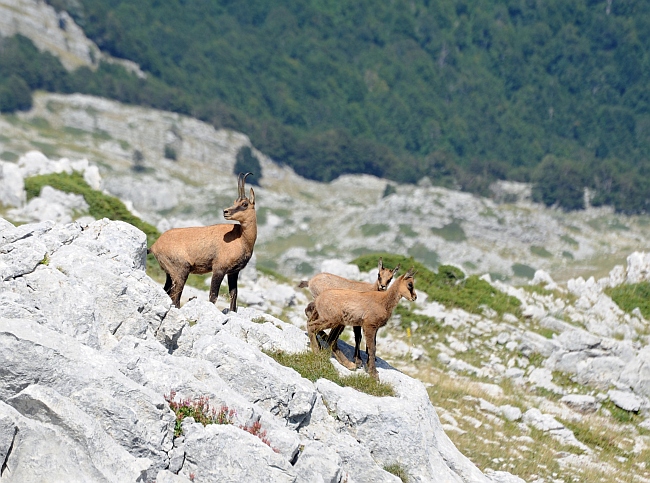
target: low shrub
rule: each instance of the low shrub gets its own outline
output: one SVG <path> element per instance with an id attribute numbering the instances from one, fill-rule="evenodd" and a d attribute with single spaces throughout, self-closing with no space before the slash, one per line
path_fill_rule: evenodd
<path id="1" fill-rule="evenodd" d="M 235 409 L 229 409 L 227 405 L 222 405 L 219 411 L 209 406 L 209 398 L 206 396 L 201 396 L 195 399 L 186 398 L 179 401 L 175 401 L 176 392 L 171 390 L 169 395 L 163 396 L 176 416 L 174 432 L 175 437 L 182 435 L 182 421 L 187 417 L 192 417 L 195 421 L 204 425 L 213 424 L 233 424 L 236 413 Z M 260 422 L 256 421 L 251 425 L 240 425 L 239 428 L 257 437 L 264 443 L 278 453 L 278 450 L 272 447 L 267 436 L 267 431 L 263 430 Z"/>
<path id="2" fill-rule="evenodd" d="M 375 253 L 361 256 L 352 261 L 364 272 L 376 267 L 378 258 L 382 256 L 384 265 L 388 267 L 393 267 L 400 263 L 403 270 L 413 267 L 418 271 L 415 277 L 416 289 L 425 292 L 430 298 L 450 308 L 456 307 L 475 314 L 483 314 L 482 306 L 486 306 L 494 310 L 500 315 L 507 313 L 519 315 L 521 302 L 515 297 L 510 296 L 498 290 L 487 282 L 474 275 L 467 277 L 461 269 L 450 265 L 443 265 L 438 268 L 438 273 L 434 272 L 412 258 L 399 255 L 383 253 Z"/>
<path id="3" fill-rule="evenodd" d="M 80 172 L 73 172 L 72 174 L 64 173 L 55 173 L 25 178 L 25 187 L 28 200 L 34 197 L 39 196 L 42 188 L 47 185 L 64 192 L 82 195 L 89 206 L 89 214 L 97 219 L 107 218 L 126 222 L 143 231 L 147 236 L 148 247 L 161 235 L 154 226 L 141 220 L 130 212 L 121 200 L 93 189 L 87 184 Z"/>

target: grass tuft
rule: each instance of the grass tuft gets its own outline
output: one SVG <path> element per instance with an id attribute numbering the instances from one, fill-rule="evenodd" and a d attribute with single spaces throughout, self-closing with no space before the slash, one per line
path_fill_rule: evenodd
<path id="1" fill-rule="evenodd" d="M 295 370 L 303 377 L 313 382 L 321 378 L 327 379 L 343 387 L 351 387 L 361 392 L 371 395 L 380 397 L 389 396 L 395 396 L 394 389 L 388 384 L 380 382 L 363 373 L 355 373 L 349 376 L 341 377 L 330 361 L 331 352 L 324 350 L 316 354 L 311 351 L 307 351 L 294 354 L 290 354 L 280 351 L 266 353 L 279 363 Z"/>
<path id="2" fill-rule="evenodd" d="M 630 314 L 637 306 L 645 319 L 650 319 L 650 282 L 641 282 L 634 284 L 625 284 L 617 286 L 613 288 L 606 288 L 605 293 L 610 296 L 615 303 L 623 310 Z"/>
<path id="3" fill-rule="evenodd" d="M 384 471 L 392 474 L 400 478 L 403 483 L 408 483 L 409 479 L 408 477 L 408 473 L 404 467 L 399 463 L 394 463 L 392 464 L 386 465 L 383 467 Z"/>

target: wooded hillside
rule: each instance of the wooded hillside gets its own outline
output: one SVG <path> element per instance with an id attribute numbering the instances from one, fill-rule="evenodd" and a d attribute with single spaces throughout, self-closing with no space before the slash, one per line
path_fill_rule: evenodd
<path id="1" fill-rule="evenodd" d="M 69 77 L 84 78 L 61 86 L 36 86 L 25 79 L 28 87 L 80 90 L 184 113 L 249 134 L 256 147 L 307 177 L 326 181 L 344 173 L 368 173 L 403 182 L 414 182 L 426 175 L 439 184 L 485 194 L 494 178 L 536 182 L 535 199 L 570 209 L 581 209 L 583 186 L 595 190 L 594 204 L 612 204 L 621 212 L 645 212 L 650 192 L 650 4 L 642 1 L 508 0 L 430 2 L 426 0 L 384 2 L 295 0 L 279 3 L 265 0 L 203 1 L 49 0 L 57 8 L 66 8 L 94 42 L 112 55 L 137 61 L 151 76 L 147 82 L 132 78 L 117 67 L 103 67 L 98 74 L 76 72 Z M 19 86 L 20 70 L 10 70 L 3 85 Z M 0 70 L 6 69 L 5 49 L 1 49 Z"/>

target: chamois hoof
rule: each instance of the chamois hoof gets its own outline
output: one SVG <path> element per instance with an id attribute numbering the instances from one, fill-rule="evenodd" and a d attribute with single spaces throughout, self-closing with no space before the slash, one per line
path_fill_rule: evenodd
<path id="1" fill-rule="evenodd" d="M 333 354 L 338 362 L 342 365 L 347 369 L 353 371 L 355 371 L 357 367 L 356 367 L 355 363 L 351 362 L 347 358 L 339 349 L 333 351 Z"/>
<path id="2" fill-rule="evenodd" d="M 363 365 L 363 361 L 360 359 L 355 359 L 355 366 L 357 369 L 362 367 Z"/>

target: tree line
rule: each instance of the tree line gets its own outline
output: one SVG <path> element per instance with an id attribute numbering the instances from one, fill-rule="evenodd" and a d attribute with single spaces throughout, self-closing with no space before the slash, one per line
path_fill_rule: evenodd
<path id="1" fill-rule="evenodd" d="M 426 175 L 437 184 L 485 195 L 494 179 L 534 182 L 536 200 L 567 209 L 581 209 L 585 186 L 593 191 L 592 203 L 613 205 L 618 211 L 633 213 L 646 212 L 650 140 L 650 96 L 647 88 L 649 77 L 650 5 L 641 1 L 558 0 L 402 1 L 395 2 L 294 0 L 278 3 L 267 0 L 215 1 L 183 0 L 131 2 L 126 0 L 49 0 L 54 7 L 67 9 L 92 40 L 112 55 L 137 61 L 149 75 L 147 81 L 135 78 L 117 66 L 101 65 L 96 73 L 82 68 L 66 76 L 50 74 L 61 67 L 50 59 L 25 78 L 13 63 L 1 78 L 0 103 L 6 110 L 24 108 L 27 89 L 80 91 L 192 115 L 220 127 L 236 129 L 248 134 L 256 147 L 310 179 L 329 181 L 344 173 L 368 173 L 401 182 L 415 182 Z M 4 103 L 3 90 L 21 93 Z"/>

